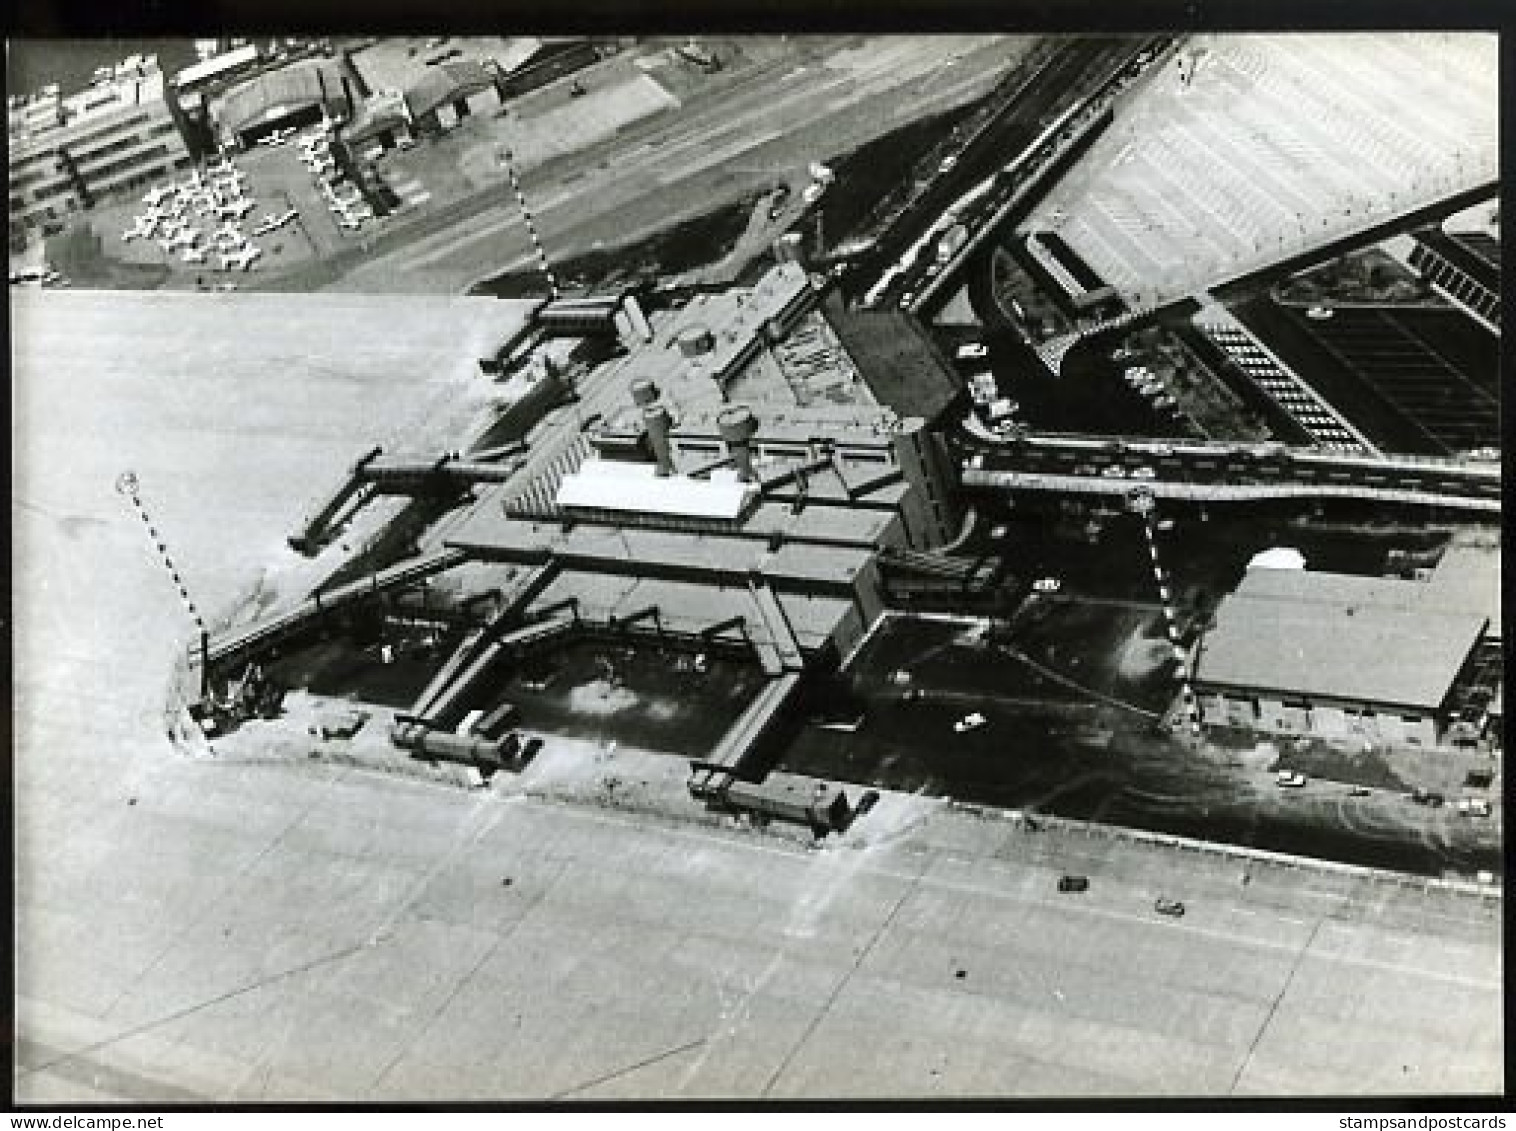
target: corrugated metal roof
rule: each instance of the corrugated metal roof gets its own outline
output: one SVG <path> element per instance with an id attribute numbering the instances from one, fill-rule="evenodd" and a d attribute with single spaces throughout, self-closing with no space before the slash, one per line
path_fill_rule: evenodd
<path id="1" fill-rule="evenodd" d="M 324 103 L 330 110 L 344 106 L 344 95 L 340 72 L 335 65 L 319 60 L 303 60 L 282 68 L 264 73 L 233 89 L 225 97 L 219 113 L 220 122 L 233 133 L 240 133 L 262 122 L 308 105 Z"/>
<path id="2" fill-rule="evenodd" d="M 683 476 L 657 477 L 652 465 L 590 459 L 562 480 L 555 500 L 558 506 L 600 509 L 632 513 L 648 513 L 682 517 L 735 520 L 755 493 L 753 485 L 732 481 L 690 479 Z"/>
<path id="3" fill-rule="evenodd" d="M 1217 609 L 1215 626 L 1203 639 L 1196 665 L 1196 682 L 1300 695 L 1429 709 L 1439 707 L 1486 624 L 1484 616 L 1431 609 L 1420 601 L 1424 584 L 1299 571 L 1250 570 L 1238 591 L 1225 599 Z"/>
<path id="4" fill-rule="evenodd" d="M 494 73 L 477 59 L 458 59 L 427 67 L 421 77 L 403 92 L 412 117 L 419 118 L 445 104 L 490 88 L 494 85 Z"/>

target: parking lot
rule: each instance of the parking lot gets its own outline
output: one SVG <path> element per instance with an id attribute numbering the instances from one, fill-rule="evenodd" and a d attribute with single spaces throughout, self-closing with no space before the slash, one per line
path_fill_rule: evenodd
<path id="1" fill-rule="evenodd" d="M 1498 340 L 1459 311 L 1387 307 L 1338 307 L 1324 320 L 1260 296 L 1235 308 L 1233 313 L 1259 341 L 1296 373 L 1310 373 L 1312 387 L 1381 451 L 1439 456 L 1500 444 Z"/>
<path id="2" fill-rule="evenodd" d="M 1476 337 L 1487 339 L 1483 350 L 1469 327 L 1459 327 L 1467 319 L 1456 311 L 1369 309 L 1339 309 L 1330 320 L 1305 322 L 1303 328 L 1337 358 L 1340 364 L 1368 386 L 1448 453 L 1500 444 L 1501 422 L 1498 383 L 1498 340 L 1479 332 Z"/>

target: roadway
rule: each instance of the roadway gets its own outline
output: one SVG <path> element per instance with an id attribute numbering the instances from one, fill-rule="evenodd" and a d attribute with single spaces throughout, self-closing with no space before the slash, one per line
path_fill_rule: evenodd
<path id="1" fill-rule="evenodd" d="M 1097 476 L 1043 474 L 1018 471 L 985 471 L 970 469 L 963 472 L 963 484 L 969 488 L 990 488 L 1011 491 L 1039 491 L 1063 494 L 1090 494 L 1126 497 L 1139 486 L 1159 499 L 1203 503 L 1249 502 L 1294 499 L 1302 500 L 1347 499 L 1379 503 L 1432 507 L 1499 514 L 1502 508 L 1499 498 L 1471 498 L 1464 495 L 1349 484 L 1248 483 L 1244 484 L 1175 482 L 1158 480 L 1133 481 Z"/>
<path id="2" fill-rule="evenodd" d="M 1221 502 L 1284 498 L 1345 498 L 1492 512 L 1500 511 L 1502 481 L 1500 464 L 1410 457 L 1369 457 L 1273 445 L 1251 446 L 1183 440 L 1174 442 L 1032 434 L 1019 439 L 980 438 L 965 428 L 957 436 L 965 452 L 964 483 L 976 487 L 1126 495 L 1138 488 L 1150 489 L 1156 497 Z"/>
<path id="3" fill-rule="evenodd" d="M 1050 121 L 1070 112 L 1106 88 L 1116 76 L 1130 70 L 1147 41 L 1125 37 L 1114 39 L 1082 39 L 1072 42 L 1042 68 L 994 138 L 995 144 L 1004 148 L 998 165 L 1008 169 L 1025 158 L 1032 162 L 1013 176 L 1000 177 L 994 189 L 969 204 L 959 218 L 972 236 L 945 264 L 938 261 L 934 247 L 923 245 L 875 301 L 883 305 L 897 302 L 919 310 L 930 295 L 940 292 L 990 233 L 997 229 L 1044 170 L 1066 150 L 1064 144 L 1039 143 Z"/>
<path id="4" fill-rule="evenodd" d="M 990 87 L 1006 64 L 1010 40 L 972 37 L 927 37 L 905 54 L 877 41 L 848 63 L 802 64 L 777 59 L 720 81 L 678 109 L 644 122 L 612 141 L 524 175 L 524 188 L 550 255 L 558 261 L 605 246 L 616 246 L 714 210 L 790 176 L 809 161 L 828 159 L 896 127 L 974 98 Z M 485 189 L 465 219 L 363 263 L 332 286 L 344 290 L 392 289 L 397 283 L 459 287 L 505 269 L 532 252 L 515 202 L 503 180 L 499 193 Z"/>

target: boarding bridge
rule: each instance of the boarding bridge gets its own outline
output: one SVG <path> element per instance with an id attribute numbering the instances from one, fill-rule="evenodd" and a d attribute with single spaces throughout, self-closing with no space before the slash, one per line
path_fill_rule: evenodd
<path id="1" fill-rule="evenodd" d="M 249 624 L 228 629 L 213 637 L 206 651 L 210 665 L 249 660 L 309 630 L 335 613 L 362 602 L 415 585 L 431 576 L 462 564 L 469 556 L 465 550 L 447 549 L 416 559 L 411 559 L 329 590 L 319 591 L 284 613 Z"/>

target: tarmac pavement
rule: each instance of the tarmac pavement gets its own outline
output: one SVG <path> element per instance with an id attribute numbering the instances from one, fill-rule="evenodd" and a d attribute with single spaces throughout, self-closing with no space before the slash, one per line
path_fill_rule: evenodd
<path id="1" fill-rule="evenodd" d="M 889 795 L 841 841 L 813 849 L 791 832 L 757 832 L 705 814 L 682 794 L 683 759 L 570 745 L 549 751 L 522 778 L 471 793 L 302 756 L 258 760 L 176 754 L 160 729 L 167 670 L 189 624 L 140 524 L 111 486 L 122 467 L 138 470 L 146 502 L 198 601 L 213 612 L 274 560 L 293 518 L 385 421 L 421 440 L 465 412 L 480 342 L 505 332 L 511 308 L 494 300 L 41 292 L 12 298 L 16 343 L 16 1091 L 19 1102 L 529 1098 L 1461 1092 L 1498 1090 L 1502 1071 L 1499 900 L 1442 886 L 1270 865 L 1001 819 L 906 795 Z M 607 772 L 641 789 L 615 808 L 597 802 Z M 1152 912 L 1158 894 L 1185 899 L 1190 912 L 1178 921 Z M 1063 871 L 1090 875 L 1089 893 L 1057 894 Z"/>

